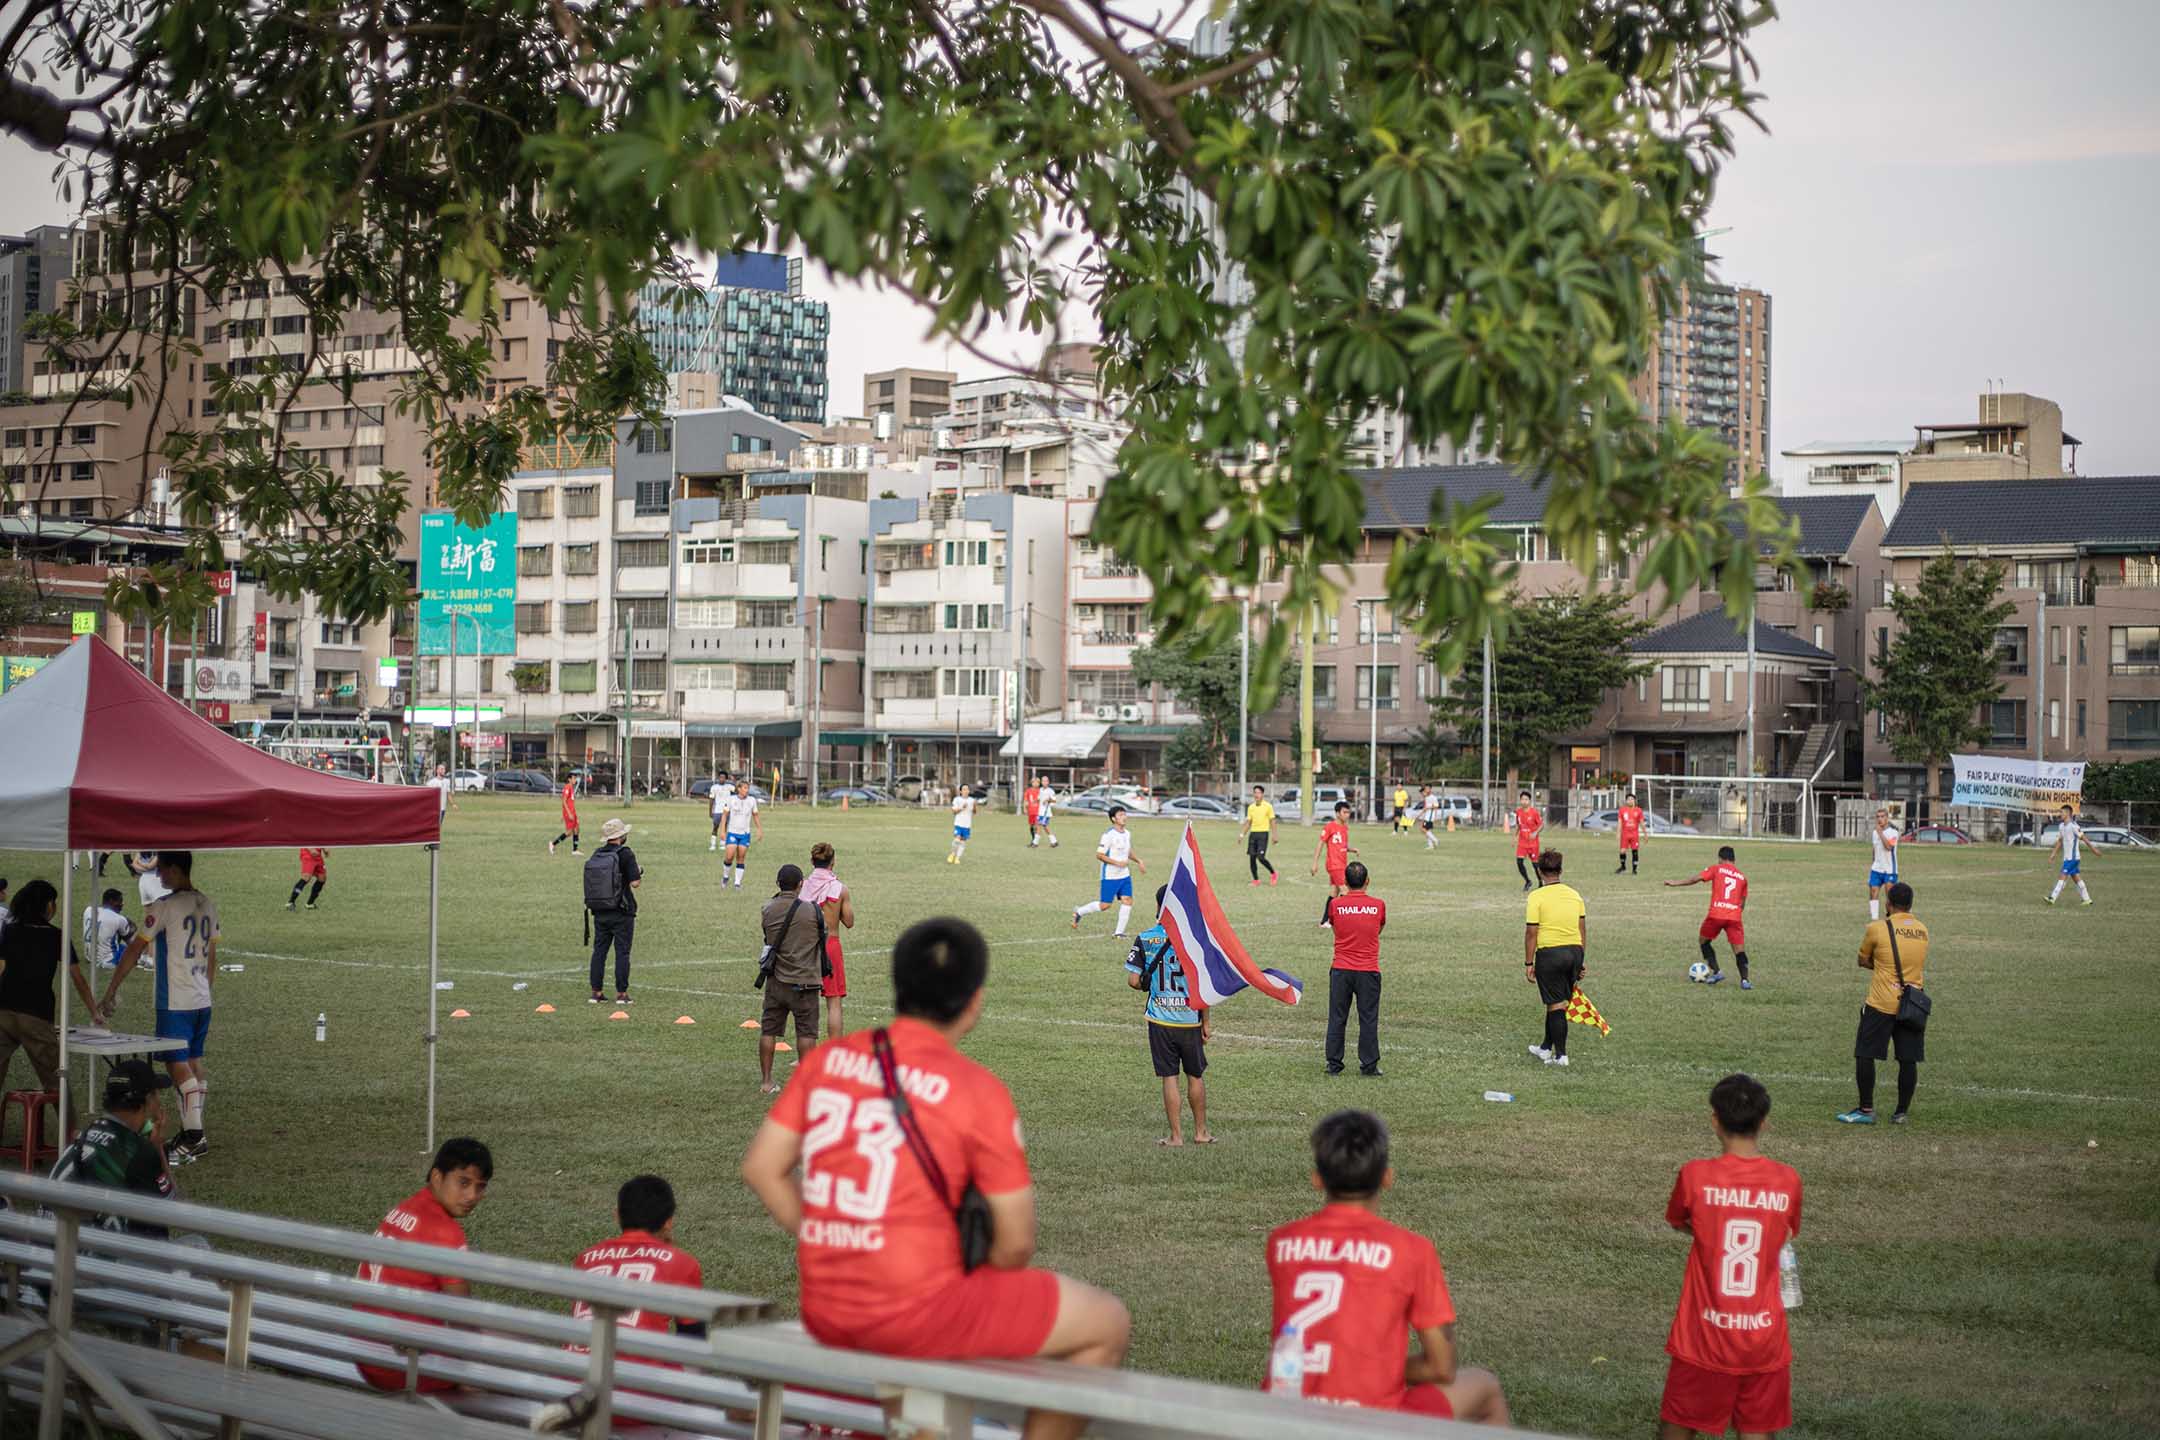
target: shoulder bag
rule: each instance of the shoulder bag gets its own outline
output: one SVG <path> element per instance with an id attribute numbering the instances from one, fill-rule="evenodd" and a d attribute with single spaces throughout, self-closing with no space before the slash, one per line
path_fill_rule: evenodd
<path id="1" fill-rule="evenodd" d="M 798 898 L 793 903 L 783 922 L 783 927 L 776 940 L 764 946 L 758 958 L 756 975 L 753 981 L 753 989 L 761 989 L 769 978 L 779 946 L 784 943 L 798 909 L 805 903 Z"/>
<path id="2" fill-rule="evenodd" d="M 1896 1018 L 1899 1023 L 1923 1029 L 1931 1015 L 1932 999 L 1920 986 L 1907 984 L 1903 979 L 1901 959 L 1899 955 L 1894 917 L 1885 920 L 1896 978 L 1900 988 L 1900 999 Z"/>
<path id="3" fill-rule="evenodd" d="M 892 1105 L 894 1116 L 910 1148 L 942 1204 L 949 1193 L 948 1181 L 928 1142 L 917 1127 L 910 1103 L 899 1080 L 888 1031 L 883 1026 L 872 1032 L 872 1050 L 879 1069 L 885 1094 Z M 993 1219 L 985 1195 L 970 1181 L 965 1187 L 953 1216 L 959 1233 L 963 1270 L 970 1273 L 988 1261 L 993 1235 Z"/>

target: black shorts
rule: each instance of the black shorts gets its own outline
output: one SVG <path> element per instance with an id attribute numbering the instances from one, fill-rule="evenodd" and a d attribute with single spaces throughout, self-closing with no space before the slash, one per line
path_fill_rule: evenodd
<path id="1" fill-rule="evenodd" d="M 1149 1045 L 1155 1073 L 1160 1078 L 1176 1077 L 1180 1070 L 1194 1078 L 1203 1077 L 1207 1064 L 1199 1026 L 1170 1026 L 1150 1021 L 1148 1025 Z"/>
<path id="2" fill-rule="evenodd" d="M 1896 1017 L 1864 1005 L 1861 1012 L 1854 1053 L 1856 1059 L 1884 1060 L 1888 1055 L 1894 1040 L 1898 1061 L 1918 1063 L 1924 1060 L 1925 1027 L 1901 1023 Z"/>
<path id="3" fill-rule="evenodd" d="M 1268 850 L 1272 832 L 1261 831 L 1248 833 L 1248 855 L 1254 857 L 1264 856 Z"/>
<path id="4" fill-rule="evenodd" d="M 1535 952 L 1535 975 L 1541 999 L 1548 1006 L 1567 1003 L 1584 969 L 1584 948 L 1577 945 L 1541 948 Z"/>

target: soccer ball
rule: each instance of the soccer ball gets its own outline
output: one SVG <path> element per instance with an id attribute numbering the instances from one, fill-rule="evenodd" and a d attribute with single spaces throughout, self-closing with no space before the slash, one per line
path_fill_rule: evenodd
<path id="1" fill-rule="evenodd" d="M 1688 969 L 1688 975 L 1691 981 L 1698 983 L 1705 981 L 1711 972 L 1709 965 L 1699 960 L 1690 965 Z"/>

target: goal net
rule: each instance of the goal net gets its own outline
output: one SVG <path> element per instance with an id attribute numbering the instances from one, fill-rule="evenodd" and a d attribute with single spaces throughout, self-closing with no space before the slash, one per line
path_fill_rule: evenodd
<path id="1" fill-rule="evenodd" d="M 1816 838 L 1808 817 L 1811 807 L 1807 780 L 1788 777 L 1641 775 L 1634 778 L 1631 790 L 1646 812 L 1645 838 L 1757 839 L 1798 841 Z"/>

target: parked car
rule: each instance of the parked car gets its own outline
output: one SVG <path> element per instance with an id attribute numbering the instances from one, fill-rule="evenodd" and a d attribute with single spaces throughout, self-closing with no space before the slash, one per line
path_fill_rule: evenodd
<path id="1" fill-rule="evenodd" d="M 1093 797 L 1125 806 L 1129 811 L 1142 814 L 1154 813 L 1156 802 L 1147 789 L 1136 785 L 1124 784 L 1100 784 L 1079 792 L 1073 799 Z M 1107 803 L 1100 808 L 1107 811 Z"/>
<path id="2" fill-rule="evenodd" d="M 861 786 L 843 786 L 830 789 L 823 796 L 824 803 L 838 805 L 844 800 L 851 805 L 883 805 L 892 803 L 891 798 L 882 791 L 873 787 Z"/>
<path id="3" fill-rule="evenodd" d="M 1174 797 L 1162 802 L 1157 813 L 1165 818 L 1210 819 L 1237 819 L 1240 814 L 1226 801 L 1216 796 L 1193 794 Z"/>
<path id="4" fill-rule="evenodd" d="M 1320 816 L 1332 816 L 1335 803 L 1349 801 L 1351 797 L 1347 788 L 1342 786 L 1321 784 L 1314 787 Z M 1292 786 L 1281 791 L 1277 798 L 1277 807 L 1289 818 L 1301 819 L 1304 813 L 1300 805 L 1300 788 Z"/>
<path id="5" fill-rule="evenodd" d="M 1973 835 L 1958 827 L 1945 824 L 1918 825 L 1905 834 L 1901 843 L 1940 844 L 1968 845 L 1978 843 Z"/>
<path id="6" fill-rule="evenodd" d="M 2145 850 L 2159 848 L 2153 841 L 2142 834 L 2126 827 L 2084 825 L 2083 832 L 2085 842 L 2099 847 Z M 2040 827 L 2037 832 L 2027 831 L 2011 836 L 2008 843 L 2015 845 L 2035 845 L 2045 848 L 2053 848 L 2059 836 L 2060 822 L 2050 821 Z"/>
<path id="7" fill-rule="evenodd" d="M 1653 835 L 1697 836 L 1700 832 L 1688 821 L 1675 821 L 1646 810 L 1644 823 L 1646 832 Z M 1578 822 L 1579 828 L 1593 832 L 1613 832 L 1618 828 L 1618 809 L 1609 809 L 1587 814 Z"/>
<path id="8" fill-rule="evenodd" d="M 1084 793 L 1060 799 L 1053 807 L 1057 813 L 1078 813 L 1107 814 L 1114 803 L 1121 803 L 1101 794 Z"/>
<path id="9" fill-rule="evenodd" d="M 519 769 L 509 769 L 495 771 L 488 779 L 487 789 L 498 792 L 545 794 L 553 793 L 556 787 L 548 776 L 535 771 Z"/>
<path id="10" fill-rule="evenodd" d="M 482 792 L 487 787 L 487 775 L 476 769 L 464 768 L 451 771 L 452 787 L 454 793 Z"/>

